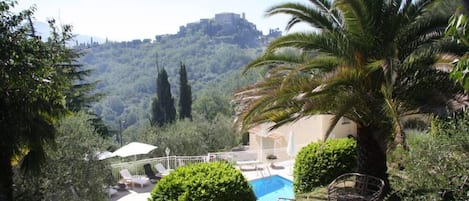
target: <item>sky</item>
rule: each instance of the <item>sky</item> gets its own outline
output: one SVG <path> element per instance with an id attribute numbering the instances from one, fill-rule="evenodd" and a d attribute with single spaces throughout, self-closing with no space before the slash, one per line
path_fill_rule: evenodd
<path id="1" fill-rule="evenodd" d="M 240 14 L 244 12 L 247 20 L 254 23 L 264 34 L 268 33 L 269 28 L 279 28 L 284 31 L 285 26 L 289 19 L 287 15 L 281 15 L 269 17 L 265 17 L 265 11 L 272 6 L 285 2 L 296 2 L 307 3 L 309 0 L 18 0 L 17 10 L 23 10 L 35 5 L 36 9 L 34 17 L 38 21 L 47 22 L 47 20 L 53 18 L 61 24 L 71 24 L 73 27 L 73 33 L 78 34 L 94 36 L 116 41 L 129 41 L 135 39 L 154 39 L 155 35 L 170 34 L 176 34 L 180 26 L 189 23 L 198 21 L 202 18 L 213 18 L 216 13 L 227 12 L 232 12 Z M 291 31 L 297 31 L 306 27 L 300 25 L 297 29 Z"/>

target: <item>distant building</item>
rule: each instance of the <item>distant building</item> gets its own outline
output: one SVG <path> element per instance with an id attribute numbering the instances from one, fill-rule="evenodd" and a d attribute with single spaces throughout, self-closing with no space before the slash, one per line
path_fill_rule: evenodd
<path id="1" fill-rule="evenodd" d="M 214 20 L 215 18 L 215 22 L 223 24 L 233 24 L 241 19 L 240 15 L 235 13 L 218 13 L 220 14 L 216 14 Z"/>
<path id="2" fill-rule="evenodd" d="M 214 18 L 203 18 L 196 22 L 188 23 L 184 26 L 180 26 L 178 33 L 173 36 L 177 38 L 197 33 L 201 33 L 210 36 L 233 36 L 235 37 L 225 38 L 223 42 L 234 43 L 243 46 L 250 47 L 248 46 L 265 45 L 270 41 L 281 36 L 281 32 L 277 29 L 271 29 L 267 35 L 263 35 L 261 31 L 259 31 L 254 23 L 247 21 L 245 13 L 240 14 L 227 12 L 215 14 Z M 157 37 L 156 40 L 159 41 L 169 37 Z"/>
<path id="3" fill-rule="evenodd" d="M 278 29 L 280 28 L 275 28 L 277 29 L 269 29 L 269 34 L 267 35 L 268 37 L 277 38 L 281 36 L 282 34 L 282 32 Z"/>

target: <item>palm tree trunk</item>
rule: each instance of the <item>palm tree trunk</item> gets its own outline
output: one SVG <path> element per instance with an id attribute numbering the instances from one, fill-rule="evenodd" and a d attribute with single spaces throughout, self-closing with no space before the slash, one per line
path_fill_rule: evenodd
<path id="1" fill-rule="evenodd" d="M 370 175 L 377 177 L 381 179 L 385 182 L 385 186 L 383 190 L 383 195 L 388 194 L 391 190 L 387 172 L 386 155 L 385 147 L 383 143 L 379 141 L 375 138 L 376 134 L 375 132 L 380 132 L 380 129 L 375 129 L 371 127 L 363 127 L 358 129 L 357 140 L 358 149 L 357 164 L 357 172 L 360 173 Z"/>
<path id="2" fill-rule="evenodd" d="M 2 200 L 3 201 L 6 197 L 6 201 L 12 201 L 13 199 L 13 173 L 11 163 L 12 154 L 9 148 L 4 146 L 0 145 L 0 176 L 0 200 Z"/>

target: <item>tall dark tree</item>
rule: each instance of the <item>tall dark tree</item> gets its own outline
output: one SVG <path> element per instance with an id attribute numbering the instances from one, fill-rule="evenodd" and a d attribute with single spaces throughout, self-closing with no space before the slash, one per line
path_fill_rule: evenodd
<path id="1" fill-rule="evenodd" d="M 181 62 L 180 65 L 180 69 L 179 73 L 180 77 L 180 84 L 179 88 L 180 93 L 179 106 L 179 118 L 182 119 L 187 118 L 192 119 L 192 113 L 191 115 L 192 109 L 192 98 L 191 87 L 188 83 L 187 77 L 187 73 L 186 69 L 185 64 Z"/>
<path id="2" fill-rule="evenodd" d="M 79 55 L 73 50 L 68 48 L 66 44 L 72 37 L 70 26 L 63 26 L 60 33 L 55 29 L 54 21 L 50 21 L 52 32 L 46 43 L 36 36 L 31 20 L 34 10 L 26 10 L 15 14 L 11 11 L 17 2 L 11 1 L 0 1 L 0 14 L 1 18 L 0 29 L 0 83 L 0 142 L 0 199 L 12 200 L 12 157 L 21 157 L 21 167 L 25 170 L 40 170 L 40 164 L 45 158 L 44 143 L 54 143 L 56 131 L 53 124 L 67 112 L 66 101 L 67 91 L 74 86 L 75 80 L 69 73 L 77 71 L 74 61 Z"/>
<path id="3" fill-rule="evenodd" d="M 86 109 L 91 107 L 91 103 L 98 101 L 98 100 L 105 95 L 98 93 L 92 93 L 95 87 L 98 82 L 88 82 L 84 79 L 92 73 L 92 70 L 83 69 L 83 66 L 80 64 L 72 63 L 70 64 L 59 64 L 61 68 L 68 69 L 67 75 L 74 80 L 76 80 L 76 82 L 69 90 L 65 92 L 66 100 L 66 105 L 67 109 L 73 112 L 78 112 L 81 110 Z M 103 120 L 103 119 L 92 112 L 86 112 L 94 117 L 90 119 L 91 124 L 95 127 L 95 131 L 103 137 L 107 137 L 111 135 L 111 133 L 108 127 Z"/>
<path id="4" fill-rule="evenodd" d="M 176 111 L 174 103 L 174 99 L 171 93 L 171 87 L 169 82 L 167 73 L 165 69 L 163 69 L 158 73 L 157 82 L 157 96 L 154 100 L 152 104 L 152 123 L 162 127 L 165 124 L 174 122 L 176 118 Z"/>
<path id="5" fill-rule="evenodd" d="M 245 103 L 242 119 L 245 126 L 267 122 L 274 122 L 277 127 L 306 116 L 317 114 L 335 114 L 329 133 L 342 116 L 357 122 L 358 172 L 382 178 L 386 184 L 385 192 L 389 192 L 390 188 L 387 172 L 386 155 L 388 148 L 399 144 L 405 146 L 405 134 L 402 128 L 403 117 L 413 114 L 444 114 L 458 109 L 457 103 L 464 103 L 464 90 L 449 79 L 448 72 L 452 67 L 452 62 L 466 50 L 443 38 L 445 28 L 457 1 L 417 0 L 311 0 L 309 5 L 298 3 L 286 3 L 275 6 L 268 10 L 268 15 L 286 14 L 292 17 L 287 25 L 288 29 L 300 22 L 307 23 L 317 31 L 302 33 L 291 33 L 272 42 L 263 55 L 248 65 L 248 68 L 268 67 L 264 80 L 247 88 L 238 94 L 238 98 Z"/>

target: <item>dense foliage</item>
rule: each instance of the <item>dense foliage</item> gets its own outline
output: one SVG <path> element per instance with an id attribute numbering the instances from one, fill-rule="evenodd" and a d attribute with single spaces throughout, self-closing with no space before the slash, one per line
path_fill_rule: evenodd
<path id="1" fill-rule="evenodd" d="M 23 201 L 58 200 L 80 201 L 85 200 L 107 200 L 105 187 L 111 185 L 111 172 L 109 164 L 104 161 L 97 160 L 96 155 L 99 151 L 104 151 L 109 142 L 100 137 L 91 124 L 92 117 L 81 112 L 60 121 L 57 125 L 57 136 L 55 142 L 55 146 L 48 146 L 46 149 L 47 156 L 39 174 L 21 174 L 19 167 L 15 168 L 16 172 L 14 180 L 15 185 L 14 200 Z"/>
<path id="2" fill-rule="evenodd" d="M 174 122 L 176 118 L 176 111 L 174 103 L 174 98 L 171 92 L 171 87 L 168 81 L 168 76 L 166 71 L 164 68 L 158 73 L 157 82 L 157 90 L 156 97 L 152 103 L 152 125 L 162 126 L 165 124 L 169 124 Z"/>
<path id="3" fill-rule="evenodd" d="M 182 119 L 187 118 L 192 119 L 192 96 L 191 87 L 187 79 L 187 73 L 185 64 L 181 62 L 180 66 L 179 75 L 179 104 L 178 103 L 179 109 L 179 119 Z"/>
<path id="4" fill-rule="evenodd" d="M 213 162 L 211 163 L 206 163 L 192 164 L 180 167 L 167 176 L 163 177 L 156 185 L 151 193 L 150 201 L 181 201 L 179 200 L 192 201 L 206 200 L 217 201 L 255 201 L 256 199 L 251 187 L 240 171 L 234 168 L 231 164 L 224 162 Z"/>
<path id="5" fill-rule="evenodd" d="M 180 120 L 171 125 L 167 125 L 160 128 L 156 127 L 148 127 L 137 132 L 137 134 L 131 136 L 124 132 L 124 138 L 126 142 L 137 141 L 141 141 L 161 147 L 153 152 L 154 156 L 165 156 L 164 149 L 169 146 L 172 155 L 185 155 L 189 156 L 204 155 L 210 152 L 216 152 L 230 149 L 238 144 L 239 140 L 232 125 L 232 118 L 222 115 L 217 115 L 212 121 L 208 121 L 200 115 L 195 114 L 192 121 L 189 119 Z"/>
<path id="6" fill-rule="evenodd" d="M 346 139 L 330 139 L 325 142 L 312 143 L 301 149 L 296 158 L 294 168 L 294 191 L 297 193 L 304 193 L 312 191 L 314 188 L 328 184 L 337 177 L 342 174 L 355 171 L 356 165 L 356 158 L 357 146 L 354 139 L 344 138 Z"/>
<path id="7" fill-rule="evenodd" d="M 464 1 L 465 5 L 465 10 L 462 4 L 451 18 L 446 30 L 446 34 L 459 43 L 466 46 L 469 46 L 469 20 L 468 16 L 469 8 L 469 3 L 466 1 Z M 451 77 L 462 84 L 465 89 L 469 89 L 469 77 L 468 73 L 469 65 L 469 54 L 467 51 L 458 61 L 455 67 L 451 73 Z"/>
<path id="8" fill-rule="evenodd" d="M 13 156 L 21 156 L 21 167 L 27 170 L 36 170 L 45 158 L 45 152 L 44 145 L 53 142 L 55 138 L 55 129 L 53 125 L 57 119 L 67 112 L 67 102 L 66 98 L 74 84 L 79 66 L 73 64 L 78 54 L 64 45 L 72 36 L 70 26 L 56 27 L 53 20 L 49 21 L 52 31 L 50 38 L 42 40 L 36 33 L 32 23 L 34 9 L 26 10 L 16 13 L 12 12 L 16 3 L 11 0 L 0 1 L 0 110 L 0 129 L 2 133 L 0 137 L 0 199 L 4 196 L 10 201 L 12 197 L 12 182 L 13 175 L 11 161 Z"/>
<path id="9" fill-rule="evenodd" d="M 419 132 L 409 136 L 409 151 L 405 152 L 398 149 L 394 154 L 400 157 L 394 157 L 389 163 L 400 163 L 401 168 L 393 170 L 392 175 L 395 192 L 402 200 L 469 200 L 469 163 L 468 159 L 469 155 L 469 135 L 466 134 L 469 129 L 469 114 L 456 115 L 455 118 L 441 119 L 434 122 L 434 133 Z"/>

